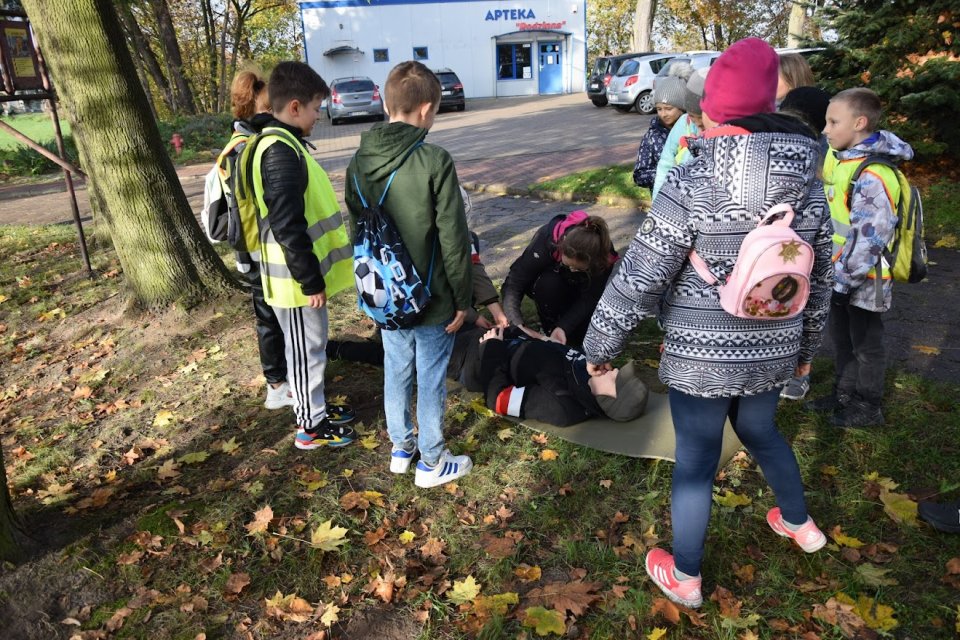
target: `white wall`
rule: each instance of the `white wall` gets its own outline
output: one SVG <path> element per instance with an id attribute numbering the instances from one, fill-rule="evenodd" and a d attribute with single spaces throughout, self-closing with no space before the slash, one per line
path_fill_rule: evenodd
<path id="1" fill-rule="evenodd" d="M 338 77 L 357 75 L 367 76 L 382 87 L 390 70 L 398 63 L 413 58 L 413 46 L 428 46 L 428 59 L 423 61 L 430 68 L 450 67 L 461 78 L 466 97 L 481 97 L 537 94 L 538 88 L 536 42 L 533 46 L 533 79 L 496 82 L 496 36 L 519 30 L 518 23 L 563 23 L 556 29 L 572 34 L 567 36 L 539 31 L 510 37 L 503 41 L 559 40 L 564 42 L 564 93 L 585 91 L 585 0 L 529 0 L 517 2 L 452 1 L 440 2 L 418 1 L 402 4 L 400 0 L 335 0 L 318 2 L 301 0 L 301 10 L 308 63 L 328 81 Z M 340 45 L 356 47 L 365 52 L 325 57 L 322 52 Z M 389 50 L 389 62 L 374 63 L 374 48 Z M 522 11 L 514 16 L 495 13 L 512 10 Z M 531 11 L 536 18 L 528 19 L 518 17 Z"/>

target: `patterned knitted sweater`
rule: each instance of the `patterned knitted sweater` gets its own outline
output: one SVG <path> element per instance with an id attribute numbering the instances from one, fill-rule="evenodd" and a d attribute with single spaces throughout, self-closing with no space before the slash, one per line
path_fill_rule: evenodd
<path id="1" fill-rule="evenodd" d="M 757 394 L 774 388 L 791 377 L 798 362 L 810 362 L 818 348 L 828 312 L 832 284 L 831 245 L 832 225 L 822 186 L 817 178 L 818 144 L 789 115 L 763 114 L 733 123 L 753 133 L 723 125 L 690 142 L 692 161 L 674 168 L 623 257 L 620 269 L 611 277 L 595 311 L 583 347 L 590 363 L 605 363 L 620 354 L 631 330 L 645 317 L 658 316 L 666 337 L 658 375 L 667 386 L 697 397 L 725 397 Z M 741 242 L 766 210 L 779 203 L 790 203 L 796 212 L 793 229 L 813 246 L 815 255 L 810 298 L 803 314 L 792 319 L 759 321 L 738 318 L 721 309 L 717 288 L 704 283 L 687 259 L 694 248 L 721 280 L 732 270 Z"/>

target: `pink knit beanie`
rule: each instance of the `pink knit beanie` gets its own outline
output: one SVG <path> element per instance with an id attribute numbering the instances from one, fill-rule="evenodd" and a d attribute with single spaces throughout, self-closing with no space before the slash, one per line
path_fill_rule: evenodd
<path id="1" fill-rule="evenodd" d="M 720 55 L 711 67 L 705 83 L 704 93 L 701 103 L 702 110 L 714 121 L 719 124 L 754 114 L 774 111 L 779 69 L 778 55 L 771 46 L 759 38 L 751 37 L 736 42 Z"/>

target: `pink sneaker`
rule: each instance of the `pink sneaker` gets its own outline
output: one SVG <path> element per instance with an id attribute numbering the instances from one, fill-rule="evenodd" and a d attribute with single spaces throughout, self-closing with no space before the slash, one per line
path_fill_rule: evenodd
<path id="1" fill-rule="evenodd" d="M 787 527 L 782 517 L 778 506 L 769 511 L 766 518 L 769 525 L 774 532 L 781 536 L 793 539 L 805 552 L 810 553 L 816 552 L 826 544 L 826 537 L 809 516 L 806 522 L 796 532 Z"/>
<path id="2" fill-rule="evenodd" d="M 645 565 L 648 574 L 666 596 L 675 603 L 691 608 L 697 608 L 701 606 L 703 601 L 701 591 L 702 578 L 698 577 L 681 580 L 677 579 L 674 573 L 675 563 L 673 556 L 662 549 L 653 548 L 646 556 Z"/>

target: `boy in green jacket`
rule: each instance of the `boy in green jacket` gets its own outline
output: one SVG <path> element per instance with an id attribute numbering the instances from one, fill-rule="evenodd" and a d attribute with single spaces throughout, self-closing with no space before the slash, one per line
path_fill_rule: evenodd
<path id="1" fill-rule="evenodd" d="M 435 487 L 469 474 L 473 462 L 465 455 L 455 456 L 446 448 L 442 430 L 446 394 L 445 375 L 456 331 L 461 327 L 472 300 L 470 238 L 453 158 L 442 148 L 422 142 L 432 125 L 440 103 L 441 87 L 435 75 L 420 62 L 410 61 L 399 64 L 390 72 L 385 87 L 385 104 L 391 120 L 362 134 L 359 148 L 347 169 L 345 201 L 354 226 L 363 207 L 354 186 L 355 176 L 363 193 L 374 202 L 378 201 L 393 170 L 398 170 L 382 207 L 389 213 L 419 274 L 432 273 L 429 304 L 411 328 L 383 331 L 384 361 L 384 401 L 388 432 L 393 445 L 390 468 L 393 473 L 406 473 L 418 448 L 421 455 L 415 471 L 415 485 L 421 487 Z M 418 436 L 414 438 L 410 399 L 416 374 Z"/>

